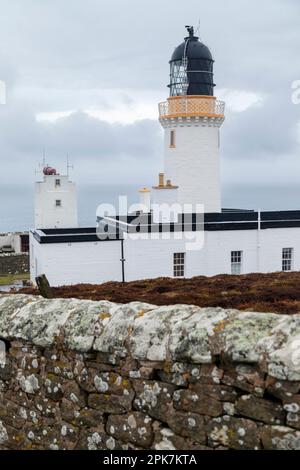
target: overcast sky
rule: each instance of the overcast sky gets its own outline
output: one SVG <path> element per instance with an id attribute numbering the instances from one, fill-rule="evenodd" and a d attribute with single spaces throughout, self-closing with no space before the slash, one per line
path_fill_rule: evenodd
<path id="1" fill-rule="evenodd" d="M 211 2 L 197 0 L 76 0 L 0 0 L 0 78 L 7 84 L 7 105 L 0 105 L 0 185 L 32 184 L 35 178 L 34 172 L 45 148 L 48 162 L 63 172 L 67 152 L 75 166 L 72 177 L 80 184 L 128 183 L 139 186 L 151 184 L 162 166 L 162 131 L 157 121 L 157 104 L 168 97 L 169 59 L 173 50 L 185 37 L 184 24 L 200 25 L 200 39 L 210 47 L 215 60 L 216 96 L 226 100 L 226 121 L 222 129 L 222 176 L 224 184 L 238 183 L 261 184 L 300 184 L 300 107 L 291 102 L 291 83 L 300 78 L 300 4 L 299 0 L 215 0 Z"/>

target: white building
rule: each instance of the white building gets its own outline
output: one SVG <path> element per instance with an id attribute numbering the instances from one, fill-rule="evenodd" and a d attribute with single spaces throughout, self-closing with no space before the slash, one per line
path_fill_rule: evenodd
<path id="1" fill-rule="evenodd" d="M 43 170 L 43 180 L 35 183 L 35 215 L 34 213 L 35 228 L 74 228 L 78 226 L 77 204 L 76 185 L 70 180 L 68 175 L 61 175 L 56 172 L 56 170 L 50 167 L 45 167 Z"/>
<path id="2" fill-rule="evenodd" d="M 29 232 L 8 232 L 6 233 L 0 233 L 0 254 L 3 253 L 5 254 L 14 253 L 18 254 L 23 253 L 27 253 L 29 250 Z"/>
<path id="3" fill-rule="evenodd" d="M 220 167 L 219 156 L 220 130 L 225 118 L 225 104 L 214 97 L 213 60 L 210 51 L 194 35 L 193 28 L 188 27 L 189 36 L 175 49 L 170 62 L 170 95 L 166 102 L 159 104 L 159 119 L 164 131 L 164 173 L 160 173 L 158 184 L 140 191 L 140 205 L 137 213 L 99 215 L 97 228 L 78 228 L 72 207 L 73 219 L 66 213 L 59 223 L 54 211 L 48 218 L 37 217 L 36 229 L 31 231 L 30 240 L 31 266 L 31 278 L 33 282 L 37 275 L 45 273 L 52 285 L 83 283 L 100 283 L 111 280 L 126 281 L 164 276 L 173 277 L 191 277 L 199 275 L 233 274 L 300 270 L 300 211 L 283 211 L 263 212 L 221 209 Z M 49 203 L 50 213 L 57 196 L 48 200 L 46 194 L 43 204 L 44 211 Z M 53 189 L 54 177 L 49 183 L 50 193 Z"/>

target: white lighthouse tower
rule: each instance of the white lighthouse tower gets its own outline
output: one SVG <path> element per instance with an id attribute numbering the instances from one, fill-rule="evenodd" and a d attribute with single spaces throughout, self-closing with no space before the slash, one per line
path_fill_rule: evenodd
<path id="1" fill-rule="evenodd" d="M 159 104 L 159 119 L 164 131 L 164 173 L 165 181 L 169 181 L 170 185 L 176 189 L 176 201 L 181 204 L 192 204 L 195 210 L 197 204 L 204 204 L 204 212 L 221 212 L 220 164 L 219 153 L 220 140 L 219 136 L 220 128 L 224 120 L 224 113 L 225 103 L 218 100 L 214 96 L 213 67 L 213 58 L 208 48 L 198 40 L 194 33 L 193 27 L 187 26 L 189 36 L 175 49 L 170 62 L 170 96 L 167 101 Z"/>
<path id="2" fill-rule="evenodd" d="M 68 175 L 59 175 L 55 169 L 48 166 L 45 166 L 43 170 L 43 180 L 35 183 L 35 215 L 34 219 L 36 229 L 59 228 L 74 228 L 78 227 L 77 200 L 76 187 L 74 183 L 70 180 Z"/>

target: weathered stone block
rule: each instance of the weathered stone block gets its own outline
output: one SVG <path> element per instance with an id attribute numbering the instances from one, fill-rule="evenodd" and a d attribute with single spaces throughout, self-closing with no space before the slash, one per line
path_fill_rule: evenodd
<path id="1" fill-rule="evenodd" d="M 21 389 L 26 393 L 30 395 L 34 395 L 38 393 L 39 393 L 41 386 L 41 380 L 39 375 L 37 374 L 33 374 L 23 373 L 19 371 L 17 377 L 18 382 Z"/>
<path id="2" fill-rule="evenodd" d="M 152 445 L 152 448 L 159 451 L 164 450 L 184 450 L 182 451 L 191 450 L 207 450 L 207 447 L 200 444 L 194 442 L 190 439 L 177 435 L 169 428 L 163 427 L 157 423 L 154 424 L 157 424 L 155 431 L 154 441 Z"/>
<path id="3" fill-rule="evenodd" d="M 128 392 L 128 395 L 118 396 L 120 395 L 102 394 L 90 394 L 88 398 L 88 406 L 92 408 L 100 411 L 103 413 L 120 414 L 125 413 L 131 410 L 132 403 L 134 396 L 134 392 Z"/>
<path id="4" fill-rule="evenodd" d="M 85 408 L 80 410 L 79 414 L 76 413 L 76 416 L 74 420 L 74 424 L 81 427 L 96 427 L 104 423 L 104 417 L 102 412 L 94 409 Z"/>
<path id="5" fill-rule="evenodd" d="M 85 407 L 87 403 L 87 399 L 86 394 L 83 390 L 81 390 L 77 383 L 74 381 L 69 380 L 63 382 L 61 388 L 62 393 L 64 397 L 75 405 L 76 405 L 80 407 Z"/>
<path id="6" fill-rule="evenodd" d="M 243 365 L 227 365 L 222 380 L 224 384 L 235 387 L 239 389 L 250 393 L 259 397 L 263 397 L 265 388 L 264 377 L 264 373 L 255 366 L 241 364 Z"/>
<path id="7" fill-rule="evenodd" d="M 259 429 L 256 423 L 250 420 L 242 418 L 236 418 L 228 416 L 224 416 L 219 418 L 215 418 L 211 420 L 207 420 L 206 429 L 208 437 L 208 446 L 212 445 L 213 447 L 221 445 L 227 448 L 240 450 L 243 449 L 254 450 L 260 448 L 260 442 Z"/>
<path id="8" fill-rule="evenodd" d="M 61 360 L 51 360 L 47 362 L 46 371 L 51 374 L 56 375 L 65 379 L 67 379 L 71 380 L 74 378 L 73 363 L 69 361 L 60 359 Z"/>
<path id="9" fill-rule="evenodd" d="M 11 380 L 13 372 L 13 367 L 10 358 L 6 358 L 6 362 L 5 365 L 0 365 L 0 380 L 7 382 Z"/>
<path id="10" fill-rule="evenodd" d="M 148 416 L 139 412 L 132 412 L 125 415 L 112 415 L 108 417 L 106 428 L 106 432 L 120 441 L 127 443 L 129 442 L 144 448 L 150 448 L 153 438 L 152 419 Z"/>
<path id="11" fill-rule="evenodd" d="M 199 394 L 200 395 L 204 395 L 218 401 L 227 402 L 234 402 L 237 400 L 238 396 L 237 392 L 231 387 L 225 385 L 211 384 L 200 384 L 196 383 L 191 385 L 190 388 L 191 391 Z"/>
<path id="12" fill-rule="evenodd" d="M 287 413 L 287 417 L 286 424 L 291 427 L 298 429 L 300 429 L 300 395 L 291 395 L 291 393 L 289 393 L 283 400 L 283 408 Z"/>
<path id="13" fill-rule="evenodd" d="M 182 411 L 188 412 L 199 413 L 199 414 L 214 417 L 220 416 L 223 412 L 223 407 L 221 402 L 203 393 L 190 390 L 177 390 L 174 394 L 174 405 L 175 409 Z"/>
<path id="14" fill-rule="evenodd" d="M 45 449 L 54 450 L 72 450 L 75 446 L 79 437 L 79 429 L 63 421 L 61 421 L 54 426 L 54 422 L 51 420 L 44 419 L 40 426 L 36 427 L 26 424 L 24 430 L 26 434 L 26 438 L 33 444 L 38 445 Z"/>
<path id="15" fill-rule="evenodd" d="M 222 369 L 218 367 L 214 364 L 208 364 L 196 365 L 189 365 L 189 383 L 214 384 L 218 384 L 220 383 L 224 373 Z"/>
<path id="16" fill-rule="evenodd" d="M 158 375 L 163 382 L 167 382 L 175 385 L 182 386 L 187 386 L 188 382 L 189 374 L 189 368 L 186 364 L 180 363 L 165 363 L 164 368 L 158 371 Z"/>
<path id="17" fill-rule="evenodd" d="M 34 409 L 37 409 L 41 415 L 42 416 L 46 418 L 53 418 L 58 420 L 60 418 L 59 407 L 59 403 L 52 400 L 48 398 L 40 396 L 36 396 L 34 402 Z"/>
<path id="18" fill-rule="evenodd" d="M 94 428 L 86 429 L 81 430 L 79 439 L 76 446 L 76 450 L 121 450 L 122 448 L 120 444 L 116 440 L 114 437 L 110 436 L 106 433 L 103 425 Z"/>
<path id="19" fill-rule="evenodd" d="M 263 448 L 267 450 L 300 450 L 300 431 L 296 431 L 288 427 L 280 426 L 266 426 L 261 429 L 261 436 Z"/>
<path id="20" fill-rule="evenodd" d="M 27 439 L 25 434 L 23 430 L 17 430 L 9 425 L 4 423 L 0 419 L 0 444 L 5 446 L 8 449 L 15 450 L 22 449 L 26 449 L 30 443 Z"/>
<path id="21" fill-rule="evenodd" d="M 27 413 L 23 412 L 21 407 L 13 402 L 3 398 L 0 402 L 0 418 L 1 422 L 10 425 L 17 429 L 21 429 L 24 425 L 28 418 Z"/>
<path id="22" fill-rule="evenodd" d="M 134 408 L 137 410 L 142 411 L 159 420 L 166 421 L 167 414 L 172 404 L 172 399 L 174 391 L 176 387 L 167 383 L 155 381 L 151 381 L 135 380 L 133 383 L 136 394 L 136 397 L 134 401 Z"/>
<path id="23" fill-rule="evenodd" d="M 172 431 L 176 434 L 183 437 L 187 438 L 191 438 L 192 440 L 202 444 L 206 444 L 206 436 L 204 422 L 204 417 L 198 414 L 189 412 L 182 412 L 178 411 L 171 407 L 166 418 L 169 426 Z"/>
<path id="24" fill-rule="evenodd" d="M 53 374 L 47 374 L 47 375 L 44 382 L 45 390 L 45 396 L 54 401 L 58 401 L 62 399 L 63 395 L 63 391 L 62 389 L 63 383 L 63 379 Z"/>
<path id="25" fill-rule="evenodd" d="M 238 414 L 260 421 L 267 424 L 283 424 L 285 420 L 285 412 L 280 405 L 269 400 L 263 399 L 249 395 L 244 395 L 239 398 L 236 404 L 236 410 Z"/>
<path id="26" fill-rule="evenodd" d="M 266 389 L 270 395 L 272 395 L 277 398 L 285 400 L 286 399 L 298 393 L 300 389 L 300 382 L 293 382 L 280 380 L 270 376 L 267 376 L 266 383 Z"/>

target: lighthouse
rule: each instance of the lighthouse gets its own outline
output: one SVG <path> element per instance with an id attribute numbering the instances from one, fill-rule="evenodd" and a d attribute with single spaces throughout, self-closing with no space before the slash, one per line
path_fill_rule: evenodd
<path id="1" fill-rule="evenodd" d="M 182 205 L 187 204 L 192 205 L 195 211 L 197 205 L 203 205 L 205 212 L 216 213 L 221 212 L 220 161 L 219 153 L 220 141 L 220 128 L 224 121 L 225 103 L 217 99 L 214 94 L 213 58 L 209 48 L 199 41 L 199 38 L 195 36 L 193 27 L 187 26 L 188 35 L 180 45 L 174 49 L 170 62 L 170 80 L 169 85 L 170 95 L 166 102 L 159 103 L 159 120 L 164 130 L 164 179 L 170 183 L 166 189 L 176 191 L 176 201 Z"/>
<path id="2" fill-rule="evenodd" d="M 78 227 L 77 200 L 76 189 L 76 185 L 70 180 L 68 175 L 62 175 L 58 173 L 56 169 L 48 166 L 43 167 L 43 180 L 35 183 L 35 209 L 34 220 L 36 229 L 73 228 Z"/>

